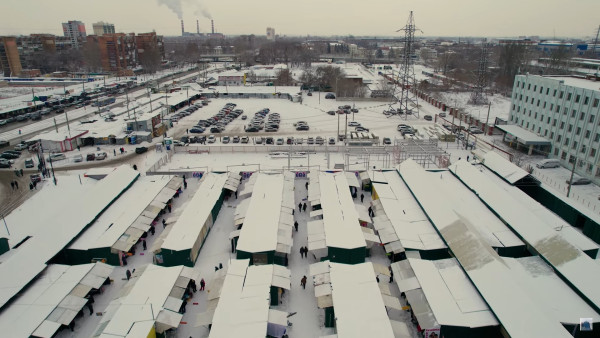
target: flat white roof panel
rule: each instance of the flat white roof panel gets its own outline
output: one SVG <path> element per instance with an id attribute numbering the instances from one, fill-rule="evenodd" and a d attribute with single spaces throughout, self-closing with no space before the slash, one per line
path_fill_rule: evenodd
<path id="1" fill-rule="evenodd" d="M 237 245 L 237 250 L 248 252 L 263 252 L 276 250 L 278 237 L 277 238 L 281 209 L 283 189 L 283 174 L 267 174 L 259 173 L 252 175 L 257 177 L 249 206 Z"/>
<path id="2" fill-rule="evenodd" d="M 177 251 L 191 249 L 198 238 L 207 220 L 212 218 L 212 210 L 222 193 L 224 184 L 227 178 L 227 174 L 220 174 L 210 173 L 204 176 L 202 183 L 189 203 L 163 242 L 162 248 Z"/>

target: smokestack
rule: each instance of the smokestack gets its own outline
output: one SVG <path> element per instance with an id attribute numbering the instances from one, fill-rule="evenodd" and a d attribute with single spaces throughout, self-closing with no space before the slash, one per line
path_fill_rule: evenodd
<path id="1" fill-rule="evenodd" d="M 197 34 L 200 34 L 199 27 L 199 20 L 197 20 Z"/>
<path id="2" fill-rule="evenodd" d="M 212 34 L 214 34 L 215 33 L 214 28 L 214 20 L 211 20 Z"/>
<path id="3" fill-rule="evenodd" d="M 184 22 L 185 21 L 181 20 L 181 35 L 184 36 Z"/>

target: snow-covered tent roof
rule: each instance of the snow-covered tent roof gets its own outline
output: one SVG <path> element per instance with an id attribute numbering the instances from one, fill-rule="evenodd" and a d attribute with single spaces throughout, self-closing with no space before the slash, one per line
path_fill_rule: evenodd
<path id="1" fill-rule="evenodd" d="M 209 173 L 208 175 L 204 175 L 201 185 L 177 221 L 173 226 L 163 243 L 162 248 L 176 251 L 189 249 L 193 247 L 203 229 L 205 222 L 212 216 L 211 212 L 221 195 L 227 178 L 226 174 Z"/>
<path id="2" fill-rule="evenodd" d="M 228 175 L 228 177 L 224 186 L 224 188 L 233 192 L 237 191 L 239 184 L 240 186 L 241 179 L 240 181 L 241 176 L 237 173 L 231 172 Z"/>
<path id="3" fill-rule="evenodd" d="M 422 328 L 434 328 L 436 324 L 450 326 L 467 327 L 471 328 L 500 325 L 495 317 L 461 268 L 456 259 L 446 259 L 434 261 L 415 259 L 407 259 L 408 263 L 415 276 L 402 279 L 402 265 L 398 262 L 391 265 L 396 277 L 395 281 L 400 285 L 404 285 L 403 292 L 420 288 L 426 299 L 423 308 L 430 308 L 433 322 L 422 313 L 416 316 Z M 415 278 L 418 282 L 410 287 L 406 287 L 409 278 Z M 415 302 L 410 302 L 411 306 L 418 307 Z"/>
<path id="4" fill-rule="evenodd" d="M 347 180 L 349 186 L 359 188 L 361 187 L 361 185 L 355 173 L 353 172 L 345 172 L 345 173 Z"/>
<path id="5" fill-rule="evenodd" d="M 139 173 L 124 164 L 89 189 L 78 190 L 73 196 L 65 196 L 65 191 L 61 191 L 61 185 L 42 190 L 39 194 L 41 199 L 34 199 L 40 204 L 35 206 L 33 213 L 28 207 L 31 199 L 24 203 L 20 212 L 14 212 L 6 218 L 9 224 L 19 224 L 23 231 L 11 232 L 15 236 L 8 236 L 10 242 L 14 244 L 18 243 L 27 237 L 32 236 L 15 249 L 11 250 L 0 258 L 6 257 L 0 265 L 0 294 L 0 308 L 5 304 L 46 267 L 46 263 L 66 246 L 70 242 L 87 226 L 91 223 L 119 196 L 138 178 Z"/>
<path id="6" fill-rule="evenodd" d="M 195 326 L 205 325 L 213 322 L 209 337 L 265 337 L 268 333 L 268 323 L 283 326 L 287 325 L 287 318 L 283 323 L 281 318 L 283 313 L 275 312 L 269 308 L 271 286 L 281 287 L 289 290 L 291 273 L 289 269 L 278 265 L 269 265 L 249 266 L 249 260 L 231 260 L 218 297 L 218 304 L 215 309 L 210 309 L 206 312 L 199 315 Z"/>
<path id="7" fill-rule="evenodd" d="M 346 175 L 342 173 L 320 173 L 319 181 L 320 195 L 320 201 L 323 211 L 323 218 L 326 246 L 331 247 L 350 249 L 357 248 L 366 246 L 365 240 L 358 221 L 359 217 L 349 191 Z M 315 184 L 311 181 L 309 187 Z"/>
<path id="8" fill-rule="evenodd" d="M 49 265 L 39 277 L 23 292 L 19 295 L 15 302 L 10 304 L 0 315 L 0 329 L 3 335 L 9 337 L 53 337 L 62 325 L 68 325 L 88 301 L 85 297 L 91 289 L 99 289 L 113 270 L 113 267 L 100 263 L 71 266 L 61 265 Z"/>
<path id="9" fill-rule="evenodd" d="M 241 191 L 238 192 L 238 199 L 244 199 L 251 195 L 253 191 L 255 183 L 257 179 L 258 175 L 254 174 L 249 177 L 247 181 L 244 185 Z"/>
<path id="10" fill-rule="evenodd" d="M 535 336 L 554 337 L 569 337 L 570 335 L 559 322 L 554 321 L 545 314 L 543 308 L 522 288 L 500 256 L 496 253 L 470 224 L 463 219 L 453 210 L 445 205 L 445 197 L 435 193 L 437 189 L 436 185 L 432 183 L 429 175 L 415 162 L 409 159 L 403 162 L 399 167 L 400 173 L 415 196 L 425 209 L 433 210 L 428 215 L 441 234 L 466 273 L 504 328 L 511 337 L 531 337 Z M 473 167 L 465 161 L 458 162 L 464 162 L 466 166 Z M 466 172 L 466 168 L 461 168 L 462 172 Z"/>
<path id="11" fill-rule="evenodd" d="M 382 292 L 376 281 L 373 264 L 369 262 L 351 265 L 324 261 L 310 265 L 310 274 L 313 278 L 314 290 L 320 308 L 333 306 L 336 316 L 336 328 L 338 337 L 394 337 L 392 326 L 386 312 L 386 304 L 384 298 L 390 297 L 396 301 L 396 308 L 399 304 L 398 299 Z"/>
<path id="12" fill-rule="evenodd" d="M 495 152 L 489 150 L 484 156 L 482 162 L 486 167 L 494 172 L 508 182 L 508 183 L 513 184 L 523 178 L 529 175 L 529 173 L 509 161 Z"/>
<path id="13" fill-rule="evenodd" d="M 511 247 L 521 247 L 524 249 L 525 244 L 484 204 L 481 201 L 475 194 L 451 173 L 448 171 L 439 171 L 431 172 L 425 171 L 424 174 L 428 176 L 430 181 L 435 183 L 436 189 L 435 194 L 446 196 L 445 204 L 475 227 L 481 236 L 494 248 Z M 424 208 L 426 213 L 432 213 L 437 206 L 430 205 L 430 208 Z"/>
<path id="14" fill-rule="evenodd" d="M 261 252 L 274 251 L 278 249 L 278 245 L 281 244 L 280 248 L 285 252 L 290 253 L 292 243 L 291 236 L 292 238 L 293 217 L 290 212 L 294 209 L 293 196 L 293 181 L 289 181 L 289 175 L 279 174 L 275 174 L 257 173 L 252 176 L 257 176 L 256 182 L 244 220 L 239 239 L 237 245 L 237 249 L 245 252 Z"/>
<path id="15" fill-rule="evenodd" d="M 161 333 L 170 328 L 177 327 L 183 315 L 178 312 L 183 301 L 182 295 L 190 280 L 198 278 L 195 270 L 184 266 L 162 267 L 150 264 L 136 270 L 121 292 L 121 295 L 109 304 L 96 330 L 94 337 L 134 337 L 147 336 L 154 326 L 156 332 Z"/>
<path id="16" fill-rule="evenodd" d="M 430 250 L 445 249 L 446 246 L 439 236 L 434 228 L 396 171 L 389 171 L 387 172 L 375 172 L 379 182 L 383 181 L 387 183 L 373 183 L 373 188 L 379 198 L 374 201 L 372 205 L 376 215 L 373 219 L 375 229 L 377 230 L 383 244 L 388 244 L 398 242 L 403 249 Z"/>
<path id="17" fill-rule="evenodd" d="M 449 168 L 456 175 L 502 218 L 511 228 L 564 278 L 569 281 L 576 290 L 595 305 L 596 309 L 600 308 L 600 290 L 597 286 L 597 282 L 600 278 L 600 265 L 581 250 L 570 242 L 557 231 L 548 227 L 543 220 L 501 186 L 490 180 L 476 168 L 464 161 L 459 161 Z"/>
<path id="18" fill-rule="evenodd" d="M 166 176 L 147 176 L 141 178 L 129 189 L 106 211 L 78 238 L 70 245 L 69 249 L 87 250 L 93 248 L 112 247 L 117 250 L 128 251 L 137 241 L 142 233 L 148 230 L 152 221 L 165 206 L 165 202 L 175 194 L 178 185 L 182 185 L 182 179 L 178 177 Z"/>

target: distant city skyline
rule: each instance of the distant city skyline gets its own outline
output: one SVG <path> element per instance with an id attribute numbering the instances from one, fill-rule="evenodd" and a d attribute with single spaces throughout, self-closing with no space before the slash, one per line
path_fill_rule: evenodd
<path id="1" fill-rule="evenodd" d="M 114 24 L 118 32 L 149 32 L 155 30 L 159 35 L 172 36 L 181 35 L 180 19 L 184 20 L 186 32 L 196 33 L 196 20 L 199 20 L 200 32 L 205 34 L 211 30 L 210 17 L 215 20 L 215 31 L 227 35 L 252 34 L 266 36 L 266 27 L 273 27 L 278 35 L 299 36 L 401 36 L 403 32 L 395 32 L 405 25 L 409 12 L 413 10 L 417 27 L 423 31 L 416 36 L 485 37 L 508 37 L 525 36 L 589 38 L 594 37 L 600 23 L 600 0 L 532 0 L 528 1 L 514 0 L 495 1 L 485 0 L 438 0 L 404 1 L 374 0 L 367 2 L 356 0 L 335 0 L 329 1 L 305 0 L 292 6 L 273 0 L 254 2 L 235 0 L 226 1 L 210 0 L 197 1 L 191 0 L 106 0 L 99 2 L 91 2 L 68 0 L 4 0 L 0 5 L 5 14 L 0 24 L 0 35 L 26 35 L 34 33 L 48 33 L 63 36 L 61 23 L 71 20 L 84 21 L 88 34 L 93 34 L 92 23 L 103 21 Z"/>

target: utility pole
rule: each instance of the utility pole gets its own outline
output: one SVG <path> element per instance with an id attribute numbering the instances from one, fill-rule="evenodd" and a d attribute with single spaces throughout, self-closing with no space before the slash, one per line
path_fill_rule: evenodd
<path id="1" fill-rule="evenodd" d="M 489 118 L 491 107 L 491 102 L 489 102 L 488 109 L 488 111 L 486 119 L 486 134 L 489 134 L 489 130 L 490 130 L 488 123 L 489 123 Z"/>
<path id="2" fill-rule="evenodd" d="M 570 195 L 571 188 L 572 186 L 572 182 L 574 175 L 577 159 L 577 158 L 575 154 L 573 164 L 569 181 L 568 186 L 568 188 L 566 197 L 568 198 Z"/>

